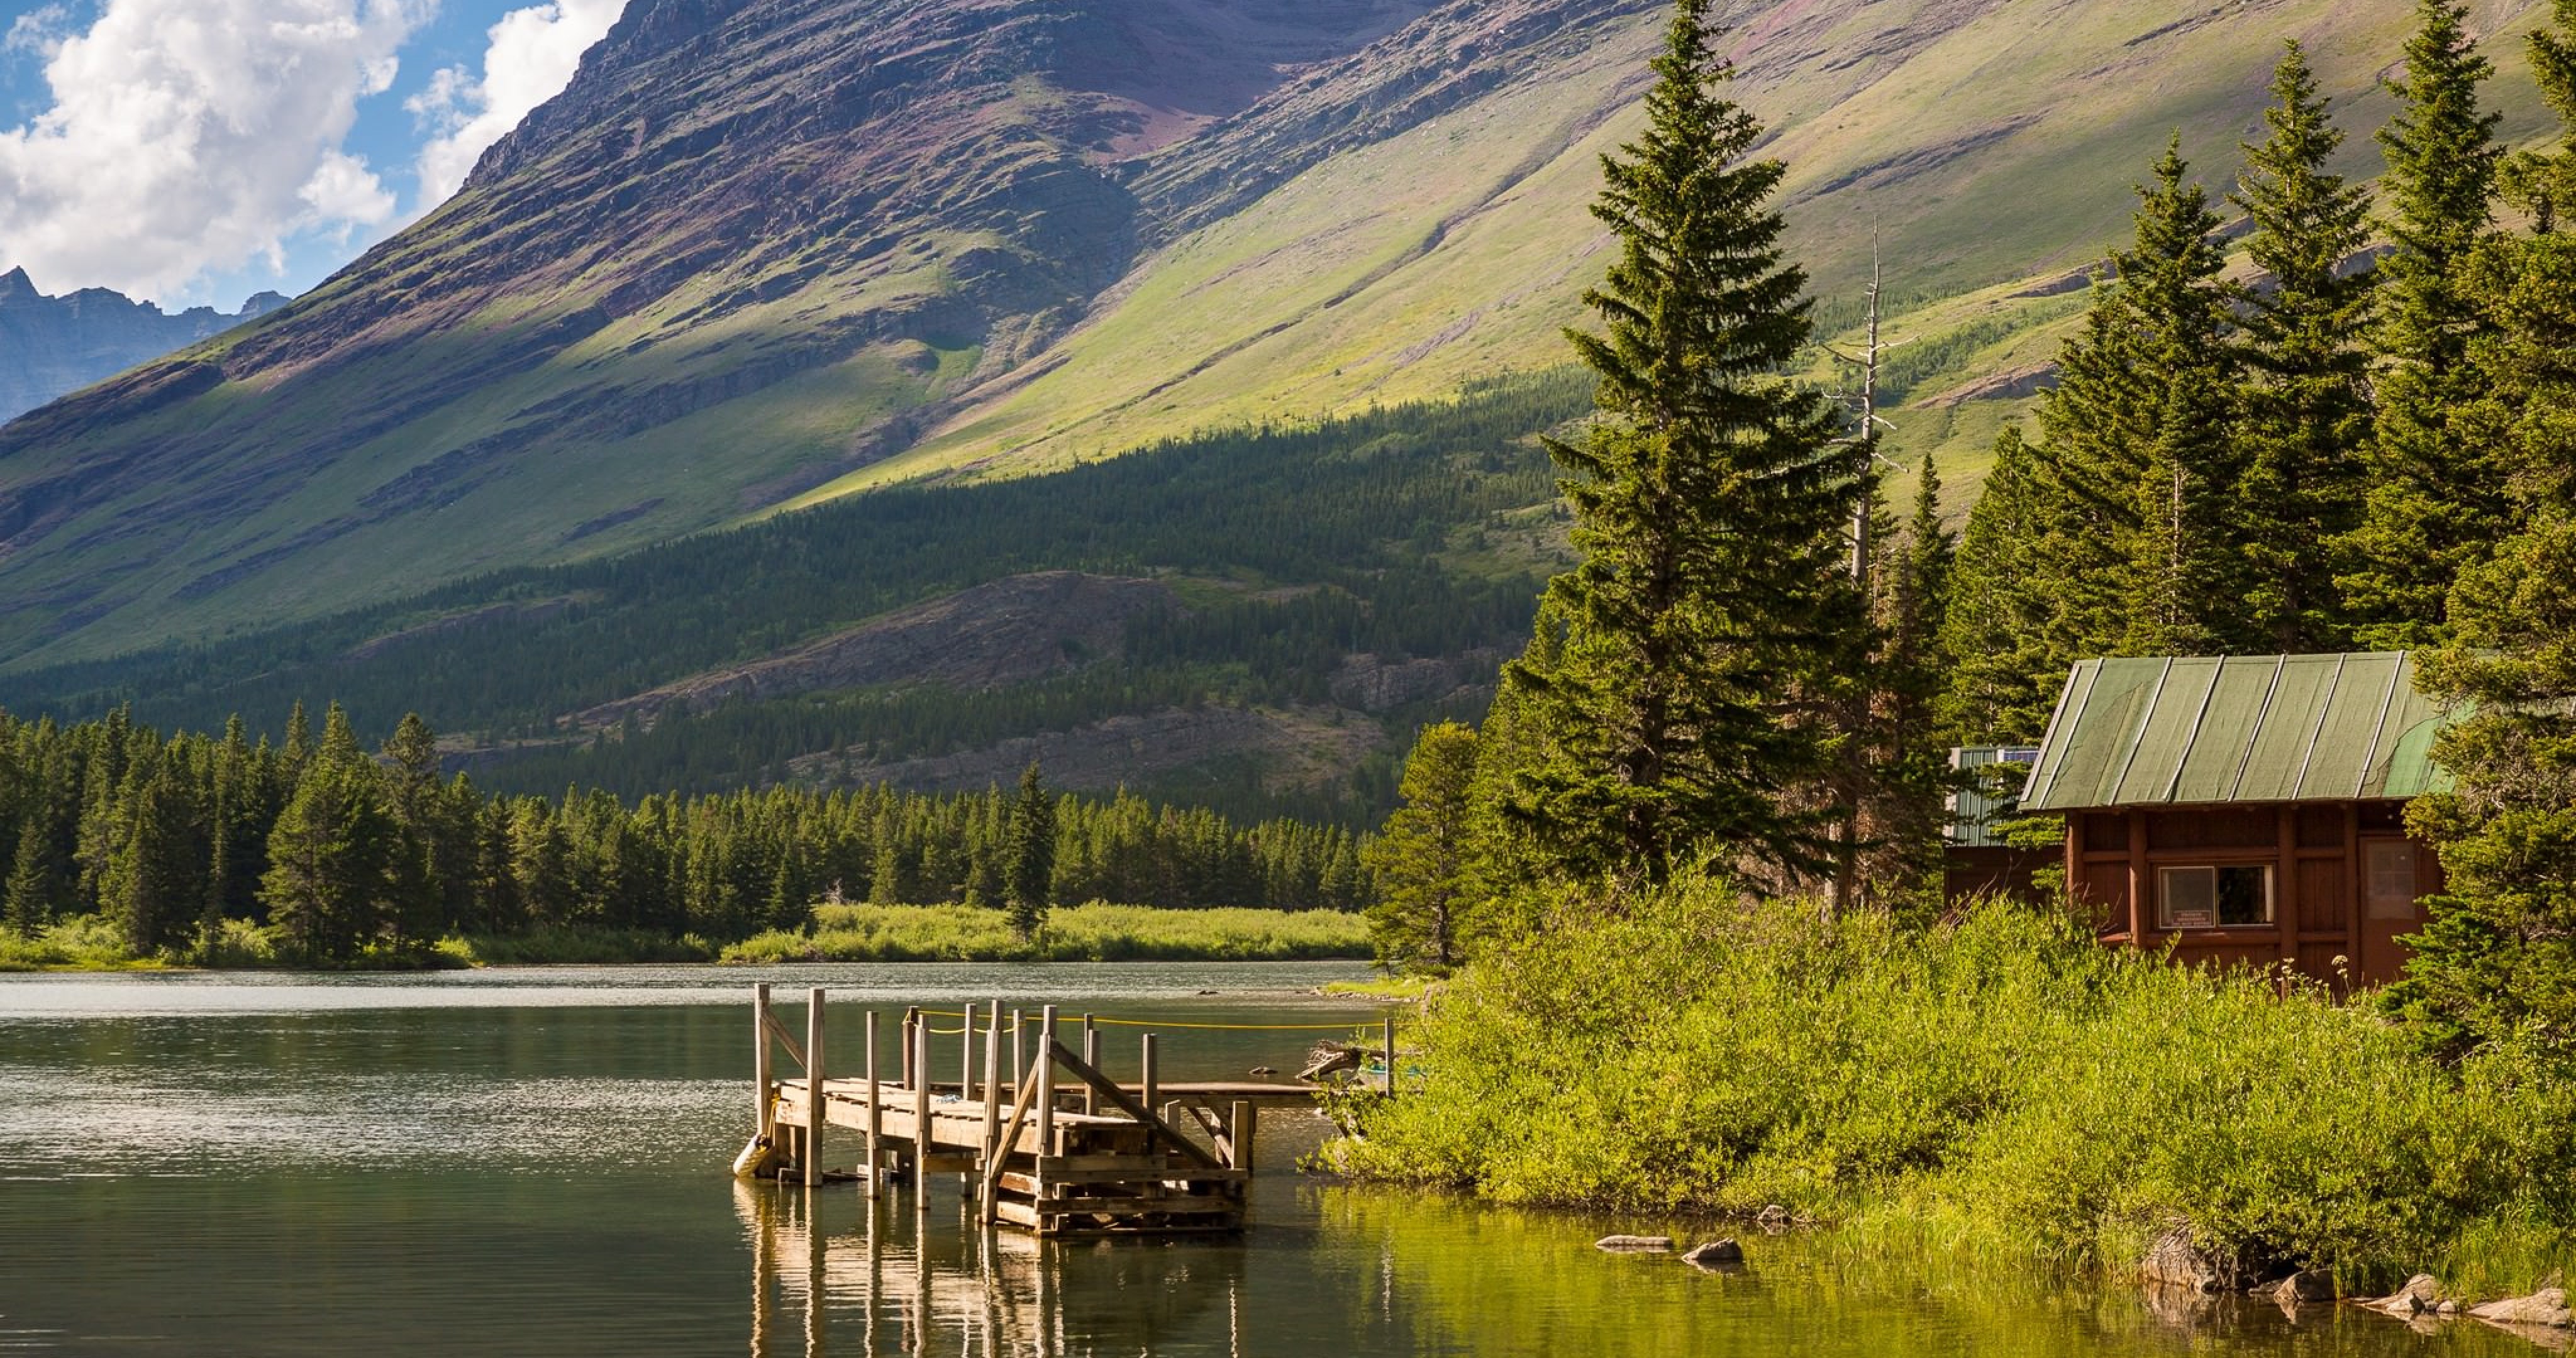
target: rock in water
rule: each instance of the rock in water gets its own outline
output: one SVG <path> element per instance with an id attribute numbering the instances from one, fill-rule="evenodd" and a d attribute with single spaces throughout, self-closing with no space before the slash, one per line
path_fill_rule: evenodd
<path id="1" fill-rule="evenodd" d="M 1655 1236 L 1615 1234 L 1603 1237 L 1596 1241 L 1596 1246 L 1599 1250 L 1614 1252 L 1670 1252 L 1674 1243 L 1670 1236 Z"/>
<path id="2" fill-rule="evenodd" d="M 2410 1277 L 2397 1293 L 2367 1304 L 2380 1311 L 2403 1318 L 2437 1311 L 2441 1302 L 2438 1282 L 2429 1275 L 2419 1274 Z"/>
<path id="3" fill-rule="evenodd" d="M 2571 1313 L 2566 1294 L 2561 1288 L 2542 1288 L 2529 1296 L 2501 1300 L 2468 1308 L 2470 1314 L 2478 1318 L 2504 1324 L 2565 1328 L 2576 1327 L 2576 1313 Z"/>
<path id="4" fill-rule="evenodd" d="M 2224 1284 L 2220 1271 L 2194 1244 L 2188 1226 L 2171 1229 L 2153 1245 L 2138 1269 L 2141 1280 L 2156 1286 L 2199 1292 L 2215 1292 Z"/>
<path id="5" fill-rule="evenodd" d="M 1699 1244 L 1682 1255 L 1684 1261 L 1703 1268 L 1741 1264 L 1745 1258 L 1742 1249 L 1737 1241 L 1731 1238 L 1724 1238 Z"/>
<path id="6" fill-rule="evenodd" d="M 2294 1306 L 2300 1303 L 2332 1301 L 2337 1293 L 2332 1277 L 2320 1271 L 2300 1271 L 2282 1280 L 2270 1290 L 2273 1299 L 2281 1304 Z"/>

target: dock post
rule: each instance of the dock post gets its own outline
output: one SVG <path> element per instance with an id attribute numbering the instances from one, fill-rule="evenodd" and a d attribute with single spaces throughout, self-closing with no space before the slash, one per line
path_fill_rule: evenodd
<path id="1" fill-rule="evenodd" d="M 1019 1008 L 1013 1008 L 1011 1021 L 1012 1069 L 1015 1086 L 1029 1068 L 1024 1048 L 1023 1013 Z M 1013 1094 L 1016 1100 L 1017 1094 L 1016 1087 Z"/>
<path id="2" fill-rule="evenodd" d="M 913 1031 L 915 1045 L 914 1068 L 921 1076 L 912 1087 L 914 1119 L 914 1132 L 912 1150 L 912 1185 L 919 1204 L 926 1205 L 928 1188 L 926 1164 L 933 1147 L 930 1081 L 928 1077 L 929 1061 L 929 1024 L 923 1022 L 916 1025 Z"/>
<path id="3" fill-rule="evenodd" d="M 756 1135 L 774 1136 L 774 1101 L 771 1088 L 772 1080 L 769 1001 L 770 989 L 768 983 L 757 983 L 754 988 L 755 1030 Z"/>
<path id="4" fill-rule="evenodd" d="M 1250 1173 L 1253 1167 L 1254 1141 L 1257 1129 L 1257 1106 L 1250 1101 L 1232 1101 L 1228 1135 L 1233 1149 L 1234 1167 Z"/>
<path id="5" fill-rule="evenodd" d="M 1385 1055 L 1384 1093 L 1391 1098 L 1396 1090 L 1396 1070 L 1395 1025 L 1393 1018 L 1389 1016 L 1383 1020 L 1383 1039 Z"/>
<path id="6" fill-rule="evenodd" d="M 921 1012 L 918 1005 L 907 1009 L 902 1022 L 900 1053 L 903 1088 L 912 1088 L 925 1076 L 915 1063 L 916 1032 L 921 1025 Z"/>
<path id="7" fill-rule="evenodd" d="M 1142 1034 L 1140 1070 L 1140 1106 L 1150 1109 L 1156 1107 L 1158 1095 L 1157 1041 L 1155 1033 Z M 1149 1127 L 1147 1134 L 1147 1144 L 1150 1152 L 1153 1142 L 1153 1130 Z"/>
<path id="8" fill-rule="evenodd" d="M 976 1100 L 976 1087 L 974 1052 L 978 1007 L 975 1001 L 963 1002 L 960 1036 L 960 1100 L 971 1107 Z M 958 1184 L 970 1197 L 976 1172 L 969 1170 L 958 1173 Z"/>
<path id="9" fill-rule="evenodd" d="M 866 1013 L 864 1023 L 866 1044 L 865 1079 L 867 1105 L 865 1116 L 866 1156 L 866 1194 L 872 1200 L 880 1195 L 883 1170 L 882 1155 L 880 1083 L 878 1065 L 879 1014 L 871 1007 Z"/>
<path id="10" fill-rule="evenodd" d="M 806 1051 L 807 1119 L 803 1173 L 804 1184 L 809 1189 L 819 1186 L 823 1175 L 822 1161 L 826 1122 L 825 1064 L 824 1057 L 825 989 L 817 987 L 809 989 Z"/>
<path id="11" fill-rule="evenodd" d="M 988 1175 L 989 1165 L 994 1155 L 999 1132 L 1000 1014 L 998 1001 L 987 1006 L 986 1018 L 983 1091 L 983 1116 L 980 1141 L 981 1149 L 976 1178 L 979 1185 Z"/>
<path id="12" fill-rule="evenodd" d="M 1083 1042 L 1082 1053 L 1084 1062 L 1095 1070 L 1099 1069 L 1099 1034 L 1092 1014 L 1086 1013 L 1083 1017 Z M 1096 1115 L 1098 1111 L 1096 1091 L 1086 1082 L 1083 1087 L 1083 1110 L 1086 1115 Z"/>
<path id="13" fill-rule="evenodd" d="M 1043 1006 L 1039 1036 L 1035 1104 L 1040 1156 L 1052 1157 L 1057 1154 L 1054 1138 L 1054 1115 L 1055 1063 L 1053 1057 L 1057 1023 L 1056 1005 Z"/>

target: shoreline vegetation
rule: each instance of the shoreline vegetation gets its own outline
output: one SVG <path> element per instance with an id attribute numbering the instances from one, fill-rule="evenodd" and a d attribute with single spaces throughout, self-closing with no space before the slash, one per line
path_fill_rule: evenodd
<path id="1" fill-rule="evenodd" d="M 1603 1211 L 1759 1217 L 1769 1208 L 1848 1231 L 1857 1242 L 1946 1248 L 2096 1277 L 2143 1274 L 2160 1244 L 2179 1239 L 2212 1285 L 2234 1290 L 2296 1271 L 2325 1272 L 2345 1296 L 2389 1291 L 2415 1273 L 2432 1273 L 2450 1296 L 2519 1294 L 2576 1254 L 2568 1184 L 2576 1183 L 2576 1092 L 2519 1053 L 2498 1052 L 2446 1067 L 2370 1006 L 2338 1003 L 2322 984 L 2270 972 L 2175 968 L 2154 954 L 2102 948 L 2079 923 L 2038 907 L 1993 900 L 1927 929 L 1871 912 L 1825 921 L 1811 900 L 1747 900 L 1710 883 L 1603 899 L 1568 890 L 1550 904 L 1555 927 L 1481 959 L 1428 996 L 1403 1045 L 1399 1096 L 1346 1093 L 1335 1110 L 1354 1136 L 1327 1145 L 1325 1166 L 1358 1180 L 1464 1192 L 1494 1202 Z"/>
<path id="2" fill-rule="evenodd" d="M 957 904 L 929 906 L 818 905 L 810 928 L 768 931 L 721 947 L 695 934 L 669 935 L 641 929 L 553 927 L 506 935 L 448 935 L 423 948 L 361 954 L 339 968 L 317 968 L 295 960 L 276 928 L 233 921 L 218 942 L 191 962 L 133 955 L 117 922 L 97 915 L 60 920 L 33 937 L 0 931 L 0 973 L 199 970 L 418 971 L 496 966 L 691 963 L 754 965 L 800 962 L 1271 961 L 1370 960 L 1368 921 L 1349 911 L 1240 908 L 1170 909 L 1094 902 L 1052 909 L 1034 935 L 1018 935 L 1004 910 Z"/>

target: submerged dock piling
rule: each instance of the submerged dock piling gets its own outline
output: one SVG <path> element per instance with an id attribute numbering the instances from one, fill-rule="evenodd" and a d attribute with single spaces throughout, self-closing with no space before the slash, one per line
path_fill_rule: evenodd
<path id="1" fill-rule="evenodd" d="M 900 1083 L 889 1083 L 880 1069 L 879 1013 L 866 1009 L 858 1079 L 829 1077 L 826 990 L 810 988 L 802 1044 L 772 1010 L 770 986 L 754 985 L 756 1138 L 736 1164 L 738 1174 L 817 1186 L 826 1179 L 827 1127 L 835 1122 L 864 1134 L 864 1192 L 881 1197 L 891 1172 L 910 1182 L 917 1212 L 927 1211 L 931 1177 L 952 1172 L 961 1178 L 961 1209 L 985 1224 L 1007 1223 L 1043 1235 L 1232 1231 L 1242 1226 L 1260 1102 L 1306 1104 L 1311 1088 L 1276 1082 L 1164 1083 L 1158 1033 L 1140 1034 L 1138 1084 L 1124 1086 L 1101 1071 L 1101 1019 L 1085 1014 L 1079 1053 L 1064 1041 L 1056 1006 L 1012 1014 L 1013 1068 L 1003 1069 L 1003 1007 L 997 1002 L 964 1003 L 960 1012 L 907 1009 L 900 1024 Z M 934 1019 L 959 1019 L 958 1082 L 951 1088 L 933 1078 Z M 775 1064 L 781 1049 L 802 1074 L 792 1079 Z M 1059 1089 L 1059 1076 L 1073 1077 L 1080 1096 Z M 982 1071 L 975 1070 L 980 1023 Z M 1034 1051 L 1023 1034 L 1034 1026 Z"/>

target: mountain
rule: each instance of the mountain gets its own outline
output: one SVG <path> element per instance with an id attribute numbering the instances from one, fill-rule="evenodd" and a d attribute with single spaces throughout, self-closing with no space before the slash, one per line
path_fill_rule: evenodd
<path id="1" fill-rule="evenodd" d="M 193 307 L 174 316 L 106 289 L 83 289 L 57 298 L 40 294 L 22 268 L 0 275 L 0 420 L 13 417 L 134 366 L 215 335 L 285 305 L 287 299 L 277 293 L 261 293 L 247 300 L 239 312 L 227 316 L 209 307 Z"/>
<path id="2" fill-rule="evenodd" d="M 0 427 L 0 706 L 203 727 L 337 696 L 375 733 L 416 707 L 448 735 L 451 760 L 499 788 L 709 789 L 777 781 L 977 789 L 1038 758 L 1066 785 L 1363 821 L 1385 804 L 1408 733 L 1427 717 L 1476 714 L 1564 543 L 1537 434 L 1588 408 L 1561 337 L 1608 241 L 1587 212 L 1601 153 L 1631 135 L 1662 6 L 1629 0 L 636 0 L 564 93 L 491 150 L 460 196 L 290 306 Z M 1992 433 L 2050 382 L 2050 357 L 2170 128 L 2213 181 L 2230 176 L 2282 36 L 2306 41 L 2354 136 L 2345 167 L 2368 174 L 2381 77 L 2410 20 L 2405 0 L 1778 0 L 1737 10 L 1738 93 L 1774 127 L 1794 250 L 1810 265 L 1826 334 L 1851 327 L 1873 253 L 1887 269 L 1895 455 L 1939 451 L 1953 493 L 1972 496 Z M 2482 6 L 2510 137 L 2542 123 L 2514 35 L 2531 3 Z"/>
<path id="3" fill-rule="evenodd" d="M 1622 0 L 635 0 L 564 93 L 491 150 L 461 195 L 287 308 L 0 428 L 0 653 L 22 666 L 321 615 L 491 570 L 593 557 L 912 477 L 1032 474 L 1198 429 L 1447 395 L 1468 379 L 1553 365 L 1605 238 L 1584 212 L 1602 152 L 1630 133 L 1661 6 Z M 1921 298 L 1959 366 L 1926 395 L 1989 375 L 1987 352 L 2070 310 L 2047 280 L 2079 273 L 2125 225 L 2129 188 L 2170 127 L 2218 175 L 2256 115 L 2278 39 L 2300 35 L 2358 126 L 2385 112 L 2372 84 L 2407 26 L 2404 0 L 1776 0 L 1739 11 L 1740 94 L 1776 127 L 1793 229 L 1833 316 L 1846 317 L 1874 233 L 1898 295 Z M 1985 398 L 1921 416 L 1928 442 L 1974 448 L 2011 401 Z M 2538 113 L 2510 42 L 2497 94 L 2525 129 Z M 2529 4 L 2499 4 L 2480 16 L 2501 34 Z"/>

